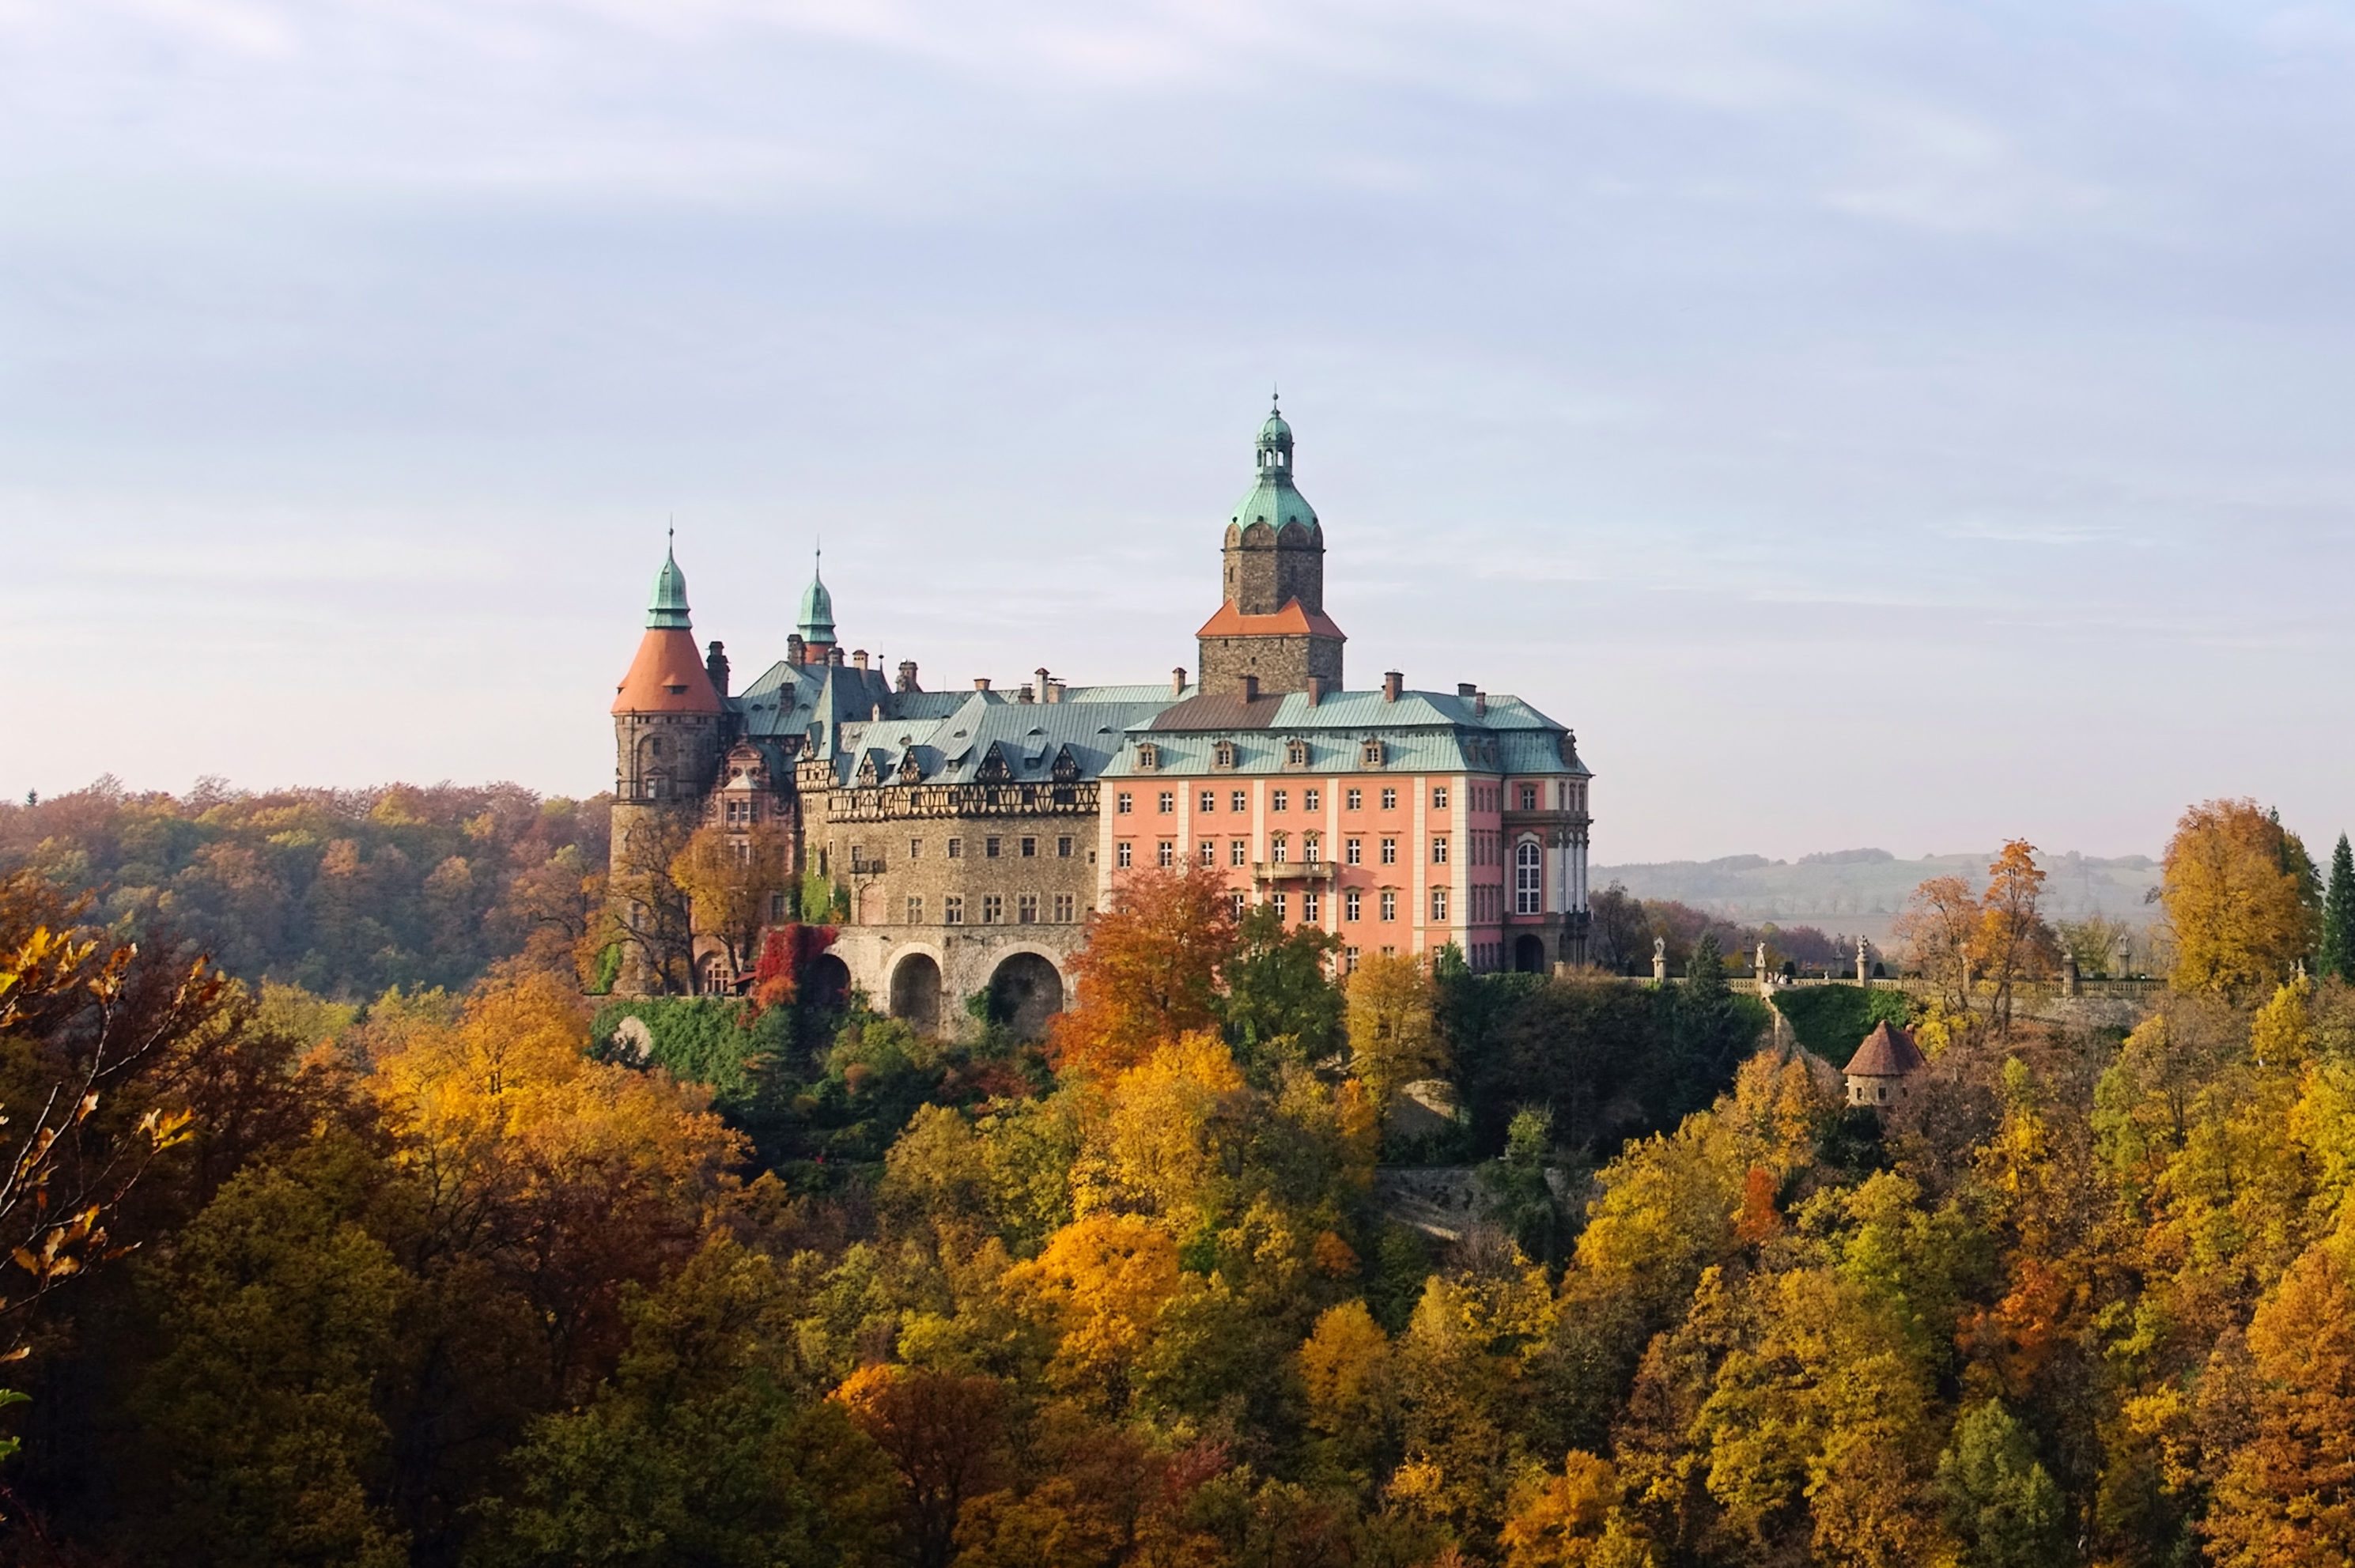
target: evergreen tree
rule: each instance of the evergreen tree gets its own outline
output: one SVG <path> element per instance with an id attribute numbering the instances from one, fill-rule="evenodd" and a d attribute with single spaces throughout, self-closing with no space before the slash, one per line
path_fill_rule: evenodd
<path id="1" fill-rule="evenodd" d="M 2345 833 L 2340 834 L 2333 853 L 2323 910 L 2318 967 L 2323 976 L 2355 980 L 2355 854 Z"/>

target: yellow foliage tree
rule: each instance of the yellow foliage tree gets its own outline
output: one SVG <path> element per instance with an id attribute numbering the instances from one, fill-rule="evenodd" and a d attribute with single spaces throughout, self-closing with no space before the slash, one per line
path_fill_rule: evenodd
<path id="1" fill-rule="evenodd" d="M 740 975 L 751 969 L 773 897 L 793 886 L 790 860 L 791 840 L 783 828 L 771 821 L 742 827 L 708 825 L 694 831 L 668 867 L 670 878 L 688 899 L 693 930 L 720 941 L 728 951 L 732 966 Z"/>
<path id="2" fill-rule="evenodd" d="M 1156 1048 L 1141 1062 L 1117 1074 L 1099 1116 L 1087 1127 L 1088 1151 L 1073 1174 L 1074 1199 L 1082 1210 L 1103 1208 L 1137 1209 L 1166 1218 L 1178 1232 L 1188 1232 L 1220 1212 L 1228 1168 L 1221 1146 L 1231 1143 L 1246 1119 L 1238 1102 L 1245 1092 L 1245 1082 L 1226 1044 L 1216 1034 L 1197 1030 Z"/>
<path id="3" fill-rule="evenodd" d="M 1371 955 L 1348 980 L 1346 1018 L 1352 1074 L 1365 1083 L 1379 1114 L 1386 1117 L 1393 1097 L 1403 1085 L 1432 1075 L 1443 1068 L 1445 1056 L 1436 1033 L 1432 980 L 1419 958 L 1401 955 Z"/>
<path id="4" fill-rule="evenodd" d="M 1325 1310 L 1299 1352 L 1298 1362 L 1311 1426 L 1329 1437 L 1377 1438 L 1396 1415 L 1397 1390 L 1390 1340 L 1362 1301 L 1352 1300 Z"/>
<path id="5" fill-rule="evenodd" d="M 2307 864 L 2304 847 L 2252 800 L 2215 800 L 2192 807 L 2182 816 L 2164 859 L 2162 897 L 2177 955 L 2169 980 L 2178 991 L 2219 993 L 2238 999 L 2264 994 L 2285 979 L 2312 943 L 2312 921 L 2300 869 Z"/>
<path id="6" fill-rule="evenodd" d="M 1084 1216 L 1057 1232 L 1039 1257 L 1008 1269 L 1003 1280 L 1008 1295 L 1047 1328 L 1056 1344 L 1047 1372 L 1054 1385 L 1099 1408 L 1118 1411 L 1126 1404 L 1137 1362 L 1150 1348 L 1163 1310 L 1180 1289 L 1177 1245 L 1167 1231 L 1138 1216 L 1098 1212 Z"/>
<path id="7" fill-rule="evenodd" d="M 1621 1485 L 1612 1465 L 1581 1449 L 1567 1454 L 1561 1472 L 1518 1488 L 1514 1511 L 1499 1535 L 1506 1551 L 1505 1568 L 1651 1568 L 1657 1560 L 1649 1543 L 1621 1506 Z"/>

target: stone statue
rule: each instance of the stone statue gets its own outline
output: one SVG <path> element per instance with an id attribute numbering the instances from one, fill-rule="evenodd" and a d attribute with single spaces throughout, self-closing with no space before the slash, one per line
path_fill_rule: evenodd
<path id="1" fill-rule="evenodd" d="M 1654 946 L 1653 964 L 1653 976 L 1656 984 L 1664 984 L 1667 978 L 1668 965 L 1665 939 L 1656 935 Z"/>

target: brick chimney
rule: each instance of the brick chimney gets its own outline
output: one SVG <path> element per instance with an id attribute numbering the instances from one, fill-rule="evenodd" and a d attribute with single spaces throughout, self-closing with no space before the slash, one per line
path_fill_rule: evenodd
<path id="1" fill-rule="evenodd" d="M 1392 670 L 1385 672 L 1382 687 L 1384 701 L 1393 703 L 1400 699 L 1403 688 L 1403 672 Z"/>
<path id="2" fill-rule="evenodd" d="M 918 682 L 918 665 L 916 661 L 903 660 L 899 664 L 897 688 L 900 692 L 907 693 L 921 690 Z"/>
<path id="3" fill-rule="evenodd" d="M 974 678 L 974 689 L 977 692 L 987 693 L 991 688 L 991 677 L 981 677 Z"/>
<path id="4" fill-rule="evenodd" d="M 1186 683 L 1186 670 L 1184 667 L 1178 667 L 1173 669 L 1173 677 L 1171 686 L 1171 694 L 1174 699 L 1182 696 Z"/>
<path id="5" fill-rule="evenodd" d="M 790 666 L 798 668 L 805 663 L 805 643 L 798 633 L 788 634 L 786 641 L 787 661 Z"/>
<path id="6" fill-rule="evenodd" d="M 730 663 L 724 652 L 724 645 L 720 641 L 713 640 L 708 645 L 706 667 L 708 676 L 716 692 L 724 699 L 728 695 L 730 677 Z"/>
<path id="7" fill-rule="evenodd" d="M 845 651 L 838 645 L 832 645 L 827 650 L 827 664 L 833 667 L 842 667 L 845 663 Z"/>
<path id="8" fill-rule="evenodd" d="M 1470 699 L 1476 696 L 1476 683 L 1468 682 L 1459 682 L 1456 688 L 1459 699 Z"/>
<path id="9" fill-rule="evenodd" d="M 1323 677 L 1312 675 L 1308 677 L 1305 696 L 1310 706 L 1316 706 L 1320 703 L 1325 693 L 1325 682 Z"/>
<path id="10" fill-rule="evenodd" d="M 1487 701 L 1485 690 L 1478 690 L 1474 693 L 1474 709 L 1476 716 L 1485 717 L 1487 710 Z"/>
<path id="11" fill-rule="evenodd" d="M 851 657 L 854 667 L 861 672 L 868 668 L 868 656 L 867 650 L 860 648 L 853 651 Z"/>

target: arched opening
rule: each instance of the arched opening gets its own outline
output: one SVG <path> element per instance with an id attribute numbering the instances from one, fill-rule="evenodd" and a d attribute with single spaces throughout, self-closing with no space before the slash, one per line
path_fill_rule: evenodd
<path id="1" fill-rule="evenodd" d="M 821 1011 L 837 1011 L 847 1003 L 851 987 L 851 974 L 845 961 L 830 952 L 817 955 L 807 964 L 804 978 L 805 998 Z"/>
<path id="2" fill-rule="evenodd" d="M 939 1032 L 942 974 L 933 957 L 921 952 L 905 955 L 892 970 L 890 984 L 890 1013 L 922 1033 L 932 1034 Z"/>
<path id="3" fill-rule="evenodd" d="M 1524 933 L 1517 938 L 1514 946 L 1515 969 L 1523 973 L 1543 973 L 1546 968 L 1544 941 L 1537 933 Z"/>
<path id="4" fill-rule="evenodd" d="M 988 988 L 990 1017 L 1006 1024 L 1018 1038 L 1034 1040 L 1044 1038 L 1050 1018 L 1063 1009 L 1064 998 L 1061 978 L 1051 962 L 1035 954 L 1018 953 L 1006 958 L 993 973 Z"/>

